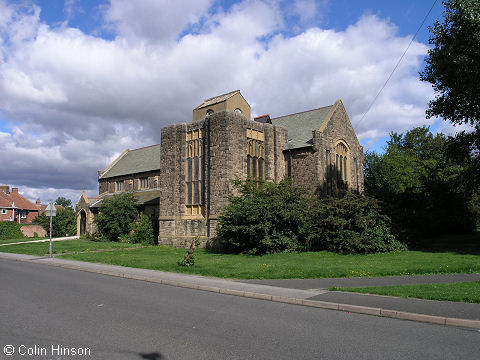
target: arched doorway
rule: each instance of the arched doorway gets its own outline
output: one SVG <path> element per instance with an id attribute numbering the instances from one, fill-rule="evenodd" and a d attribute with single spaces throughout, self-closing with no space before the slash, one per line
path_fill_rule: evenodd
<path id="1" fill-rule="evenodd" d="M 85 211 L 82 210 L 80 213 L 80 235 L 84 235 L 86 232 L 86 216 Z"/>

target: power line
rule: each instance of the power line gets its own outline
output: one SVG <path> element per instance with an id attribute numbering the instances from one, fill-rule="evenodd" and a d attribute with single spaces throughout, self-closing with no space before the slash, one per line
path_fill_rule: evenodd
<path id="1" fill-rule="evenodd" d="M 430 9 L 424 18 L 422 22 L 403 53 L 398 61 L 387 79 L 375 97 L 362 117 L 356 124 L 357 127 L 364 119 L 366 115 L 370 110 L 372 106 L 373 106 L 380 94 L 384 89 L 396 70 L 406 54 L 414 40 L 423 26 L 426 20 L 430 14 L 438 0 L 434 0 L 434 1 Z"/>

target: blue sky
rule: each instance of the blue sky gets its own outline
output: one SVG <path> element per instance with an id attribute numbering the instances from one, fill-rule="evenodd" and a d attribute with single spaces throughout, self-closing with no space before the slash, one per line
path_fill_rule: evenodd
<path id="1" fill-rule="evenodd" d="M 361 142 L 366 149 L 381 150 L 390 131 L 403 132 L 415 126 L 428 125 L 436 130 L 450 133 L 456 130 L 440 119 L 425 119 L 425 108 L 434 94 L 430 85 L 418 80 L 428 48 L 428 26 L 441 17 L 443 6 L 439 0 L 393 77 L 365 118 L 360 120 L 393 68 L 432 5 L 434 1 L 259 0 L 216 1 L 212 0 L 117 0 L 113 1 L 75 0 L 39 0 L 20 3 L 12 0 L 0 0 L 0 161 L 10 164 L 11 172 L 0 174 L 0 183 L 19 186 L 29 198 L 64 196 L 77 200 L 84 185 L 91 196 L 97 192 L 96 171 L 103 168 L 123 150 L 158 143 L 160 128 L 168 124 L 191 121 L 191 110 L 206 98 L 240 88 L 252 107 L 252 114 L 282 115 L 331 104 L 338 98 L 342 99 Z"/>

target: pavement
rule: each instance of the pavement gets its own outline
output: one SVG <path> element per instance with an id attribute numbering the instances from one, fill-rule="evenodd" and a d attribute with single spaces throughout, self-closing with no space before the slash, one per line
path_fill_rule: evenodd
<path id="1" fill-rule="evenodd" d="M 41 239 L 39 240 L 23 241 L 19 242 L 3 244 L 0 244 L 0 248 L 2 246 L 16 245 L 21 244 L 33 243 L 48 242 L 51 240 L 49 239 Z M 69 236 L 65 237 L 62 237 L 52 238 L 52 242 L 62 241 L 73 240 L 79 239 L 79 236 Z"/>
<path id="2" fill-rule="evenodd" d="M 480 281 L 480 274 L 427 275 L 423 276 L 400 276 L 369 278 L 315 279 L 283 280 L 246 280 L 238 281 L 201 276 L 125 267 L 19 254 L 0 253 L 0 259 L 29 262 L 119 277 L 134 279 L 174 286 L 231 295 L 333 310 L 387 317 L 406 320 L 476 329 L 480 329 L 480 304 L 400 298 L 387 296 L 348 293 L 344 292 L 331 292 L 326 290 L 332 286 L 343 287 L 354 287 L 411 284 L 440 283 L 451 283 L 471 281 Z"/>

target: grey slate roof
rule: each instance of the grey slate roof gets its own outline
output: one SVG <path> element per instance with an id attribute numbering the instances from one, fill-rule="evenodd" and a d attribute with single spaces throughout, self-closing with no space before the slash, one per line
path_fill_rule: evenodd
<path id="1" fill-rule="evenodd" d="M 159 204 L 160 190 L 158 189 L 150 189 L 146 190 L 142 190 L 133 192 L 133 195 L 137 201 L 137 205 L 155 205 Z M 121 192 L 117 193 L 112 193 L 106 194 L 99 199 L 96 199 L 89 208 L 99 208 L 103 200 L 112 196 L 118 195 L 123 193 Z"/>
<path id="2" fill-rule="evenodd" d="M 283 149 L 286 150 L 313 146 L 312 130 L 318 130 L 326 119 L 330 111 L 334 105 L 324 107 L 271 119 L 272 124 L 288 129 L 288 140 Z"/>
<path id="3" fill-rule="evenodd" d="M 160 144 L 155 145 L 127 151 L 111 168 L 109 168 L 106 172 L 99 177 L 103 179 L 136 173 L 146 172 L 160 169 Z"/>

